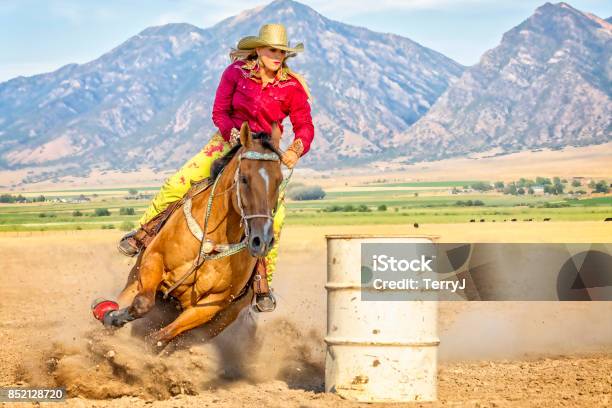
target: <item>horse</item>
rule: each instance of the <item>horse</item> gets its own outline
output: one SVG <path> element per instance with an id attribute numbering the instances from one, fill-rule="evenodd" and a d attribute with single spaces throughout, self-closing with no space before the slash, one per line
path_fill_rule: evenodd
<path id="1" fill-rule="evenodd" d="M 271 133 L 252 133 L 246 121 L 241 126 L 239 143 L 212 164 L 210 180 L 214 180 L 213 185 L 180 205 L 192 207 L 187 211 L 178 209 L 172 213 L 161 230 L 141 254 L 116 302 L 107 300 L 93 302 L 94 316 L 110 328 L 118 328 L 147 314 L 154 307 L 156 296 L 166 288 L 164 296 L 170 295 L 180 304 L 181 312 L 175 320 L 146 337 L 147 343 L 162 349 L 182 333 L 201 325 L 210 339 L 234 321 L 242 310 L 253 302 L 254 290 L 250 284 L 254 277 L 259 278 L 254 272 L 258 258 L 265 257 L 274 244 L 273 219 L 283 178 L 281 168 L 280 131 L 277 124 L 273 123 Z M 199 227 L 201 236 L 196 238 L 197 232 Z M 193 214 L 190 225 L 188 214 Z M 205 220 L 202 224 L 195 220 Z"/>

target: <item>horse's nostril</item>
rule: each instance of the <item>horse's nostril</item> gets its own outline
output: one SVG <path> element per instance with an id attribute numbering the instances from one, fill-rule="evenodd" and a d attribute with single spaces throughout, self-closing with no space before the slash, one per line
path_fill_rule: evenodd
<path id="1" fill-rule="evenodd" d="M 261 245 L 261 241 L 259 237 L 253 237 L 251 241 L 251 245 L 253 248 L 257 248 Z"/>

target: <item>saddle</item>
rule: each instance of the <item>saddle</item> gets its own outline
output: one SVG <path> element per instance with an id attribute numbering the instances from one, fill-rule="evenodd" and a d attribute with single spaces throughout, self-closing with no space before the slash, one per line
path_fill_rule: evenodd
<path id="1" fill-rule="evenodd" d="M 188 198 L 192 198 L 205 191 L 213 184 L 213 180 L 209 177 L 208 177 L 192 183 L 189 189 L 182 198 L 171 203 L 162 211 L 145 224 L 140 227 L 145 232 L 145 236 L 139 240 L 141 242 L 143 251 L 151 243 L 170 217 Z"/>
<path id="2" fill-rule="evenodd" d="M 161 212 L 145 224 L 141 226 L 141 230 L 145 233 L 145 236 L 139 240 L 142 246 L 141 253 L 148 246 L 163 227 L 172 214 L 179 208 L 183 206 L 187 200 L 189 200 L 205 191 L 213 185 L 214 180 L 208 177 L 192 183 L 189 189 L 182 198 L 171 203 Z M 253 287 L 256 294 L 267 294 L 270 292 L 267 279 L 267 268 L 265 258 L 258 258 L 255 268 L 255 273 L 253 277 Z"/>

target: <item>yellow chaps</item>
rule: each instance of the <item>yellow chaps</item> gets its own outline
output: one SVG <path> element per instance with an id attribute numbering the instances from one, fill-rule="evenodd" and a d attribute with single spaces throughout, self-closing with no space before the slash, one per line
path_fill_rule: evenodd
<path id="1" fill-rule="evenodd" d="M 140 225 L 144 225 L 156 215 L 162 211 L 171 203 L 181 199 L 190 187 L 192 181 L 197 181 L 210 176 L 211 167 L 213 162 L 218 158 L 227 153 L 230 149 L 229 143 L 224 140 L 220 134 L 216 132 L 206 146 L 190 159 L 174 174 L 165 180 L 164 184 L 142 216 L 139 221 Z M 280 240 L 280 231 L 284 222 L 285 215 L 284 194 L 282 190 L 279 195 L 279 200 L 276 213 L 274 215 L 273 230 L 276 241 L 266 257 L 267 276 L 268 282 L 271 282 L 273 273 L 275 272 L 278 252 L 278 247 Z"/>

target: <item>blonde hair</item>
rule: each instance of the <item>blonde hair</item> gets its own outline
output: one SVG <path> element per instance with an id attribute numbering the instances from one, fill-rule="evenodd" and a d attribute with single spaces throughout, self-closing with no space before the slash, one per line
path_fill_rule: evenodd
<path id="1" fill-rule="evenodd" d="M 286 62 L 287 59 L 296 56 L 296 53 L 287 53 L 285 59 L 283 60 L 282 67 L 286 69 L 287 74 L 294 77 L 303 87 L 305 91 L 310 102 L 312 102 L 312 97 L 308 86 L 304 77 L 290 69 Z M 230 59 L 232 63 L 238 60 L 252 60 L 257 58 L 257 54 L 255 49 L 246 50 L 232 49 L 229 54 Z"/>

